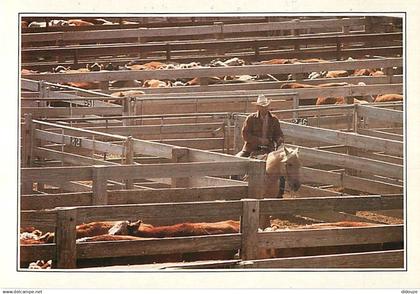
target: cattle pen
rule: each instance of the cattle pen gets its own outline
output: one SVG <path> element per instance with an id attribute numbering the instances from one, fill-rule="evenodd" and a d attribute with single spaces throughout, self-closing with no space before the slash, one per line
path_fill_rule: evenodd
<path id="1" fill-rule="evenodd" d="M 34 18 L 27 15 L 22 21 L 46 24 L 38 27 L 21 28 L 20 126 L 20 170 L 19 225 L 22 230 L 51 232 L 55 240 L 46 243 L 20 244 L 18 265 L 21 271 L 37 260 L 51 261 L 53 269 L 138 270 L 237 269 L 405 269 L 405 109 L 404 100 L 379 102 L 378 97 L 388 94 L 399 96 L 404 93 L 403 35 L 400 18 L 381 16 L 327 17 L 273 17 L 167 18 L 149 17 L 111 18 L 106 26 L 95 23 L 95 18 L 84 19 L 90 26 L 56 26 L 51 16 Z M 299 150 L 301 188 L 297 192 L 287 191 L 283 198 L 264 198 L 265 161 L 236 157 L 243 144 L 241 129 L 248 114 L 256 110 L 252 103 L 260 93 L 272 99 L 271 110 L 279 119 L 287 148 Z M 115 222 L 135 220 L 158 227 L 181 224 L 233 221 L 241 224 L 236 232 L 202 235 L 82 242 L 78 236 L 77 226 L 97 222 Z M 315 105 L 318 97 L 344 97 L 345 104 Z M 379 74 L 355 75 L 359 69 L 376 69 Z M 213 252 L 234 252 L 227 258 L 214 258 Z M 328 77 L 322 72 L 343 72 L 340 76 Z M 306 85 L 290 89 L 291 83 Z M 160 81 L 159 87 L 153 87 L 151 81 Z M 64 22 L 71 22 L 70 17 L 59 18 Z M 112 69 L 102 69 L 105 64 L 112 65 Z M 101 70 L 90 70 L 95 63 Z M 151 64 L 159 64 L 160 68 L 150 68 Z M 236 179 L 247 174 L 246 181 Z"/>

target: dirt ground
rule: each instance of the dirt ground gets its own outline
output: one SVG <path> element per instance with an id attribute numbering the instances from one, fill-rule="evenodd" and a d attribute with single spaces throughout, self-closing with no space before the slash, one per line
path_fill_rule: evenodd
<path id="1" fill-rule="evenodd" d="M 277 227 L 275 228 L 282 229 L 295 228 L 300 226 L 313 224 L 321 222 L 319 220 L 308 217 L 297 215 L 283 215 L 278 218 L 272 219 L 271 222 L 272 227 Z M 366 219 L 366 223 L 371 221 L 385 224 L 402 224 L 404 223 L 403 219 L 395 216 L 386 215 L 369 211 L 357 211 L 354 215 L 361 217 Z"/>

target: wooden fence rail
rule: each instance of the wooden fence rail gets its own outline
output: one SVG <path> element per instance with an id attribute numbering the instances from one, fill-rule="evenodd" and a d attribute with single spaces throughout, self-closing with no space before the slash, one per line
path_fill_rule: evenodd
<path id="1" fill-rule="evenodd" d="M 349 19 L 311 20 L 277 22 L 244 24 L 229 24 L 225 25 L 222 23 L 204 26 L 184 27 L 150 28 L 127 29 L 121 30 L 108 30 L 75 32 L 60 32 L 38 33 L 28 33 L 22 34 L 22 43 L 35 42 L 54 41 L 59 40 L 63 42 L 68 41 L 96 40 L 100 39 L 143 38 L 170 37 L 177 36 L 188 36 L 207 35 L 235 34 L 247 32 L 262 32 L 280 30 L 300 29 L 311 28 L 339 28 L 347 26 L 365 25 L 365 18 L 347 18 Z"/>

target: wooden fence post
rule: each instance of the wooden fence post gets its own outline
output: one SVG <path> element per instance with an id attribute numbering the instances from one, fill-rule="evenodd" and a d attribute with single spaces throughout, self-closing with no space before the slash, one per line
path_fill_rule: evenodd
<path id="1" fill-rule="evenodd" d="M 259 160 L 249 160 L 248 177 L 248 198 L 257 199 L 263 199 L 265 191 L 265 171 L 266 165 L 265 161 Z M 260 228 L 264 229 L 265 228 L 270 226 L 270 215 L 264 215 L 259 218 L 260 224 Z"/>
<path id="2" fill-rule="evenodd" d="M 241 241 L 240 258 L 243 260 L 252 260 L 257 258 L 258 246 L 258 237 L 259 211 L 259 201 L 254 199 L 242 199 L 242 214 L 240 222 Z"/>
<path id="3" fill-rule="evenodd" d="M 249 162 L 248 173 L 248 197 L 254 199 L 262 199 L 264 195 L 264 188 L 265 166 L 265 161 L 259 160 L 250 160 Z"/>
<path id="4" fill-rule="evenodd" d="M 215 34 L 215 39 L 219 40 L 223 40 L 224 38 L 224 26 L 223 28 L 224 23 L 222 22 L 214 22 L 214 25 L 220 27 L 220 32 Z M 224 55 L 226 53 L 224 47 L 223 49 L 223 44 L 222 46 L 218 46 L 217 50 L 216 48 L 216 53 L 219 57 L 219 55 Z"/>
<path id="5" fill-rule="evenodd" d="M 77 255 L 76 248 L 76 235 L 77 213 L 77 208 L 58 208 L 57 211 L 56 229 L 55 233 L 56 251 L 56 268 L 62 268 L 69 269 L 76 268 Z"/>
<path id="6" fill-rule="evenodd" d="M 32 158 L 33 136 L 33 131 L 32 114 L 26 113 L 24 116 L 24 128 L 22 134 L 22 167 L 31 167 L 32 163 Z M 29 181 L 29 182 L 22 183 L 22 189 L 21 194 L 30 194 L 33 189 L 32 187 L 33 183 Z"/>
<path id="7" fill-rule="evenodd" d="M 234 154 L 238 153 L 241 149 L 243 144 L 242 134 L 242 126 L 244 119 L 243 119 L 237 115 L 233 115 L 234 123 L 234 147 L 233 145 Z"/>
<path id="8" fill-rule="evenodd" d="M 92 170 L 92 205 L 105 205 L 108 203 L 107 186 L 107 178 L 106 173 L 105 166 L 101 165 L 93 165 Z"/>
<path id="9" fill-rule="evenodd" d="M 124 156 L 125 160 L 124 164 L 134 164 L 134 157 L 133 140 L 132 136 L 128 136 L 124 144 L 125 144 Z M 126 179 L 125 181 L 126 189 L 133 189 L 134 185 L 133 184 L 133 179 Z"/>
<path id="10" fill-rule="evenodd" d="M 188 148 L 180 147 L 176 147 L 172 149 L 172 162 L 177 163 L 188 162 L 189 160 L 189 153 Z M 183 178 L 172 178 L 171 181 L 171 187 L 176 188 L 180 188 L 180 187 L 184 188 L 190 186 L 190 179 L 189 177 L 185 177 Z"/>

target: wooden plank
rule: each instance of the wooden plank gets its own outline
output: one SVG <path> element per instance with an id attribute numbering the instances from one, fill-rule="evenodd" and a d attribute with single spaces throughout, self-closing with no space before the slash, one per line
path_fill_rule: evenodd
<path id="1" fill-rule="evenodd" d="M 189 157 L 190 161 L 194 162 L 211 161 L 226 161 L 224 162 L 231 161 L 248 161 L 251 159 L 238 157 L 232 155 L 226 154 L 216 153 L 208 151 L 189 148 Z"/>
<path id="2" fill-rule="evenodd" d="M 254 259 L 257 258 L 258 241 L 257 236 L 259 224 L 259 202 L 255 200 L 247 199 L 242 200 L 242 214 L 240 222 L 241 241 L 240 258 L 244 260 Z"/>
<path id="3" fill-rule="evenodd" d="M 92 169 L 89 167 L 56 167 L 52 168 L 46 167 L 41 168 L 21 168 L 21 181 L 44 182 L 55 181 L 53 182 L 68 181 L 75 181 L 92 180 Z"/>
<path id="4" fill-rule="evenodd" d="M 53 184 L 57 186 L 62 190 L 68 192 L 91 192 L 92 189 L 90 185 L 76 182 L 58 182 L 60 183 L 53 182 Z"/>
<path id="5" fill-rule="evenodd" d="M 403 192 L 403 188 L 402 186 L 385 183 L 383 182 L 370 180 L 360 177 L 351 176 L 341 173 L 334 172 L 311 168 L 303 167 L 301 170 L 301 181 L 307 183 L 315 183 L 328 184 L 349 189 L 366 192 L 372 194 L 384 194 L 388 193 L 393 194 L 399 194 Z"/>
<path id="6" fill-rule="evenodd" d="M 368 136 L 373 137 L 375 137 L 390 140 L 398 141 L 403 142 L 404 140 L 404 136 L 402 135 L 379 131 L 375 130 L 359 128 L 357 131 L 357 133 Z"/>
<path id="7" fill-rule="evenodd" d="M 134 204 L 157 203 L 188 202 L 223 200 L 238 200 L 247 196 L 247 186 L 221 186 L 219 187 L 182 188 L 177 188 L 149 190 L 136 190 L 132 191 L 122 190 L 108 191 L 109 204 Z"/>
<path id="8" fill-rule="evenodd" d="M 354 190 L 362 191 L 373 194 L 401 194 L 404 190 L 403 186 L 376 181 L 365 179 L 364 178 L 347 175 L 343 175 L 343 187 Z"/>
<path id="9" fill-rule="evenodd" d="M 195 162 L 189 163 L 173 163 L 157 164 L 137 165 L 133 166 L 129 165 L 113 166 L 106 166 L 106 176 L 110 179 L 127 179 L 150 178 L 183 177 L 196 176 L 219 176 L 241 174 L 247 174 L 249 162 Z"/>
<path id="10" fill-rule="evenodd" d="M 319 188 L 313 187 L 306 185 L 301 185 L 301 186 L 298 191 L 294 192 L 289 192 L 291 193 L 291 197 L 321 197 L 334 196 L 338 196 L 342 195 L 342 193 Z"/>
<path id="11" fill-rule="evenodd" d="M 341 154 L 333 152 L 313 149 L 304 147 L 299 147 L 299 156 L 301 161 L 305 164 L 306 161 L 315 162 L 321 164 L 325 164 L 349 168 L 362 171 L 385 176 L 392 177 L 399 179 L 403 179 L 403 166 L 391 163 L 379 161 L 374 159 L 362 158 L 355 156 L 345 154 Z"/>
<path id="12" fill-rule="evenodd" d="M 226 234 L 224 235 L 198 236 L 192 237 L 178 237 L 158 239 L 150 238 L 137 241 L 116 241 L 80 243 L 77 247 L 78 258 L 82 259 L 89 258 L 120 257 L 121 256 L 138 256 L 160 254 L 169 254 L 193 252 L 218 251 L 221 250 L 237 250 L 241 245 L 241 238 L 239 234 Z"/>
<path id="13" fill-rule="evenodd" d="M 35 210 L 52 209 L 56 207 L 76 206 L 74 205 L 82 206 L 86 205 L 87 206 L 92 205 L 92 192 L 77 192 L 73 193 L 61 193 L 41 195 L 35 194 L 23 196 L 20 199 L 20 206 L 22 210 Z"/>
<path id="14" fill-rule="evenodd" d="M 401 269 L 404 268 L 404 250 L 391 250 L 389 251 L 385 251 L 341 254 L 320 256 L 301 257 L 285 258 L 281 258 L 262 260 L 249 261 L 240 263 L 239 268 L 302 268 L 357 268 L 355 269 L 364 268 L 397 268 Z"/>
<path id="15" fill-rule="evenodd" d="M 114 154 L 122 154 L 123 150 L 123 146 L 110 143 L 112 142 L 103 142 L 98 140 L 94 140 L 83 137 L 75 137 L 75 136 L 59 134 L 47 131 L 36 129 L 34 132 L 35 137 L 38 139 L 51 142 L 65 144 L 73 147 L 76 141 L 77 146 L 83 148 L 92 150 L 95 149 L 96 151 L 109 153 Z"/>
<path id="16" fill-rule="evenodd" d="M 172 161 L 173 163 L 177 163 L 188 162 L 189 160 L 188 148 L 173 148 L 172 151 Z M 171 179 L 171 187 L 175 188 L 180 187 L 187 187 L 191 186 L 190 179 L 192 177 L 179 178 L 181 177 L 175 177 Z"/>
<path id="17" fill-rule="evenodd" d="M 67 117 L 87 115 L 122 115 L 122 108 L 112 107 L 51 107 L 21 107 L 21 113 L 23 114 L 28 113 L 32 113 L 34 117 L 50 118 L 63 117 Z"/>
<path id="18" fill-rule="evenodd" d="M 286 137 L 299 138 L 304 138 L 308 140 L 312 140 L 332 144 L 339 144 L 374 151 L 383 151 L 383 152 L 395 155 L 403 155 L 403 146 L 402 142 L 377 138 L 373 138 L 368 136 L 358 134 L 341 132 L 339 131 L 323 129 L 314 127 L 295 124 L 279 121 L 283 132 Z"/>
<path id="19" fill-rule="evenodd" d="M 375 107 L 364 105 L 357 105 L 356 108 L 356 112 L 357 110 L 359 116 L 364 117 L 365 117 L 370 120 L 378 120 L 383 122 L 396 123 L 403 123 L 404 115 L 405 114 L 401 111 L 394 110 Z"/>
<path id="20" fill-rule="evenodd" d="M 373 220 L 357 216 L 349 213 L 332 211 L 321 211 L 319 212 L 314 212 L 306 213 L 305 212 L 304 217 L 309 217 L 313 219 L 318 220 L 322 222 L 340 222 L 345 221 L 360 222 L 364 222 L 382 224 L 386 224 L 386 223 Z"/>
<path id="21" fill-rule="evenodd" d="M 207 132 L 211 134 L 217 129 L 224 125 L 220 123 L 196 123 L 194 124 L 177 124 L 165 125 L 129 126 L 94 127 L 87 127 L 84 129 L 97 131 L 102 132 L 108 132 L 112 134 L 125 135 L 138 135 L 161 134 L 188 133 L 192 133 Z"/>
<path id="22" fill-rule="evenodd" d="M 31 245 L 21 245 L 20 248 L 19 264 L 34 262 L 38 260 L 43 260 L 47 261 L 50 260 L 54 260 L 56 257 L 56 245 L 54 244 L 35 244 Z"/>
<path id="23" fill-rule="evenodd" d="M 261 199 L 264 197 L 265 189 L 265 161 L 259 160 L 249 160 L 248 183 L 248 197 L 255 199 Z M 243 175 L 247 173 L 236 173 L 235 175 Z"/>
<path id="24" fill-rule="evenodd" d="M 61 269 L 69 269 L 76 268 L 77 255 L 76 248 L 76 234 L 77 214 L 77 210 L 72 208 L 59 208 L 57 211 L 57 223 L 54 239 L 55 237 L 56 249 L 56 268 Z"/>
<path id="25" fill-rule="evenodd" d="M 369 227 L 347 228 L 320 229 L 300 230 L 294 230 L 271 232 L 264 232 L 258 233 L 258 246 L 261 248 L 292 248 L 313 247 L 315 243 L 317 246 L 334 246 L 360 244 L 371 244 L 393 242 L 400 242 L 404 240 L 404 229 L 403 225 L 380 225 Z"/>
<path id="26" fill-rule="evenodd" d="M 34 150 L 34 155 L 41 156 L 47 159 L 53 159 L 68 163 L 75 165 L 93 165 L 97 164 L 108 165 L 117 165 L 117 163 L 102 160 L 70 153 L 52 150 L 45 148 L 39 147 Z"/>
<path id="27" fill-rule="evenodd" d="M 402 165 L 404 164 L 404 158 L 397 156 L 393 156 L 381 153 L 382 152 L 368 152 L 360 150 L 357 150 L 357 155 L 360 157 L 362 157 L 376 160 L 386 162 Z"/>
<path id="28" fill-rule="evenodd" d="M 105 166 L 95 165 L 92 168 L 92 204 L 95 205 L 104 205 L 108 204 L 107 185 L 107 176 L 105 168 Z"/>
<path id="29" fill-rule="evenodd" d="M 172 157 L 172 150 L 173 146 L 166 144 L 137 139 L 133 138 L 133 152 L 136 154 L 141 154 L 145 155 L 156 156 L 171 159 Z"/>
<path id="30" fill-rule="evenodd" d="M 111 220 L 132 219 L 136 216 L 146 222 L 154 224 L 159 223 L 169 223 L 205 221 L 211 218 L 216 218 L 221 220 L 232 219 L 239 219 L 242 207 L 240 201 L 224 201 L 222 202 L 202 202 L 196 203 L 192 202 L 188 203 L 145 204 L 94 206 L 88 208 L 82 207 L 78 207 L 78 221 L 82 223 L 98 220 Z"/>
<path id="31" fill-rule="evenodd" d="M 312 168 L 306 167 L 302 167 L 300 171 L 300 178 L 302 182 L 307 183 L 315 183 L 330 184 L 336 186 L 342 186 L 342 175 L 339 173 L 332 172 L 319 169 Z"/>
<path id="32" fill-rule="evenodd" d="M 96 132 L 94 131 L 77 128 L 71 127 L 72 126 L 67 126 L 60 124 L 56 124 L 43 121 L 35 120 L 32 121 L 37 124 L 39 127 L 39 125 L 44 126 L 47 128 L 62 130 L 66 131 L 73 132 L 80 134 L 87 134 L 92 135 L 98 137 L 105 137 L 110 139 L 119 140 L 126 140 L 126 137 L 117 135 L 114 135 L 106 133 Z"/>
<path id="33" fill-rule="evenodd" d="M 199 187 L 201 188 L 219 186 L 232 186 L 241 187 L 245 187 L 248 192 L 248 183 L 244 181 L 241 181 L 224 178 L 207 176 L 205 177 L 192 177 L 191 179 L 191 183 L 192 187 Z M 245 196 L 249 194 L 246 192 L 246 195 L 242 195 L 241 198 L 246 198 Z"/>
<path id="34" fill-rule="evenodd" d="M 305 198 L 292 198 L 263 200 L 260 204 L 260 213 L 268 215 L 277 214 L 303 214 L 306 212 L 329 211 L 329 210 L 342 212 L 351 211 L 368 211 L 375 210 L 398 209 L 403 209 L 403 198 L 401 194 L 397 195 L 375 196 L 349 196 L 327 197 Z"/>

